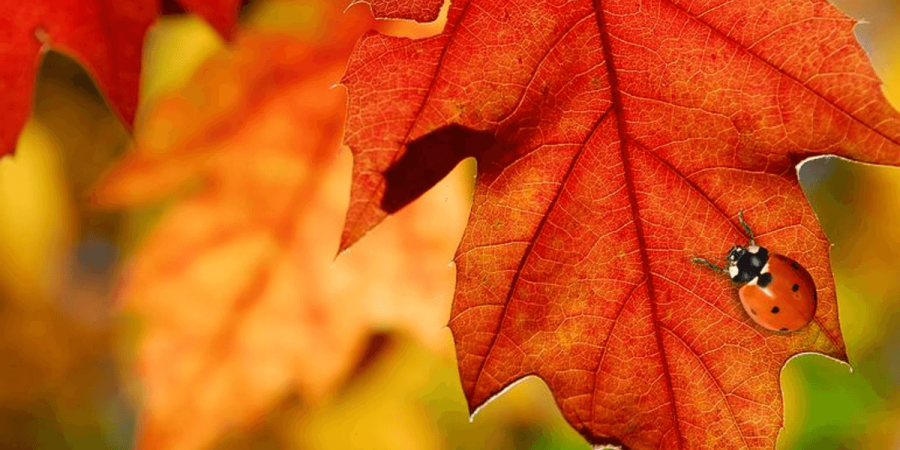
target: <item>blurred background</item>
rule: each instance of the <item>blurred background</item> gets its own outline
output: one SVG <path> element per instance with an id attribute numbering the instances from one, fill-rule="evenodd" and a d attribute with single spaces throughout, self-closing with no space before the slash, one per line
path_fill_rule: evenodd
<path id="1" fill-rule="evenodd" d="M 336 261 L 334 255 L 349 194 L 350 151 L 337 151 L 343 120 L 344 90 L 335 87 L 355 38 L 372 26 L 396 35 L 425 36 L 438 32 L 441 24 L 374 22 L 364 5 L 344 9 L 327 1 L 257 0 L 242 11 L 244 30 L 230 48 L 203 22 L 191 16 L 164 17 L 147 37 L 135 139 L 125 132 L 84 70 L 64 54 L 50 52 L 40 68 L 33 116 L 22 134 L 15 157 L 0 160 L 0 448 L 126 449 L 137 441 L 149 448 L 452 449 L 589 449 L 581 437 L 565 424 L 543 382 L 529 378 L 486 406 L 471 423 L 458 379 L 450 333 L 445 327 L 455 277 L 449 263 L 466 222 L 475 166 L 468 161 L 407 210 L 391 218 Z M 796 357 L 784 367 L 785 425 L 778 442 L 779 450 L 900 449 L 900 187 L 900 169 L 864 165 L 826 157 L 803 164 L 799 179 L 833 246 L 832 259 L 843 331 L 853 369 L 813 354 Z M 865 23 L 855 29 L 894 105 L 900 107 L 900 4 L 895 0 L 836 0 L 837 7 Z M 275 54 L 287 62 L 274 70 L 258 62 Z"/>

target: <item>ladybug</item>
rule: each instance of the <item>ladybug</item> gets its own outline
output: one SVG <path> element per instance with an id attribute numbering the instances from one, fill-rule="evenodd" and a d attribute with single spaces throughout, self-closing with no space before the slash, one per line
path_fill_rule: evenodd
<path id="1" fill-rule="evenodd" d="M 694 263 L 703 264 L 716 271 L 728 274 L 733 281 L 742 285 L 738 291 L 740 300 L 747 314 L 759 325 L 769 330 L 785 332 L 800 330 L 812 320 L 815 314 L 817 302 L 817 294 L 814 282 L 808 271 L 797 262 L 783 255 L 771 253 L 765 248 L 755 244 L 754 236 L 749 226 L 745 222 L 741 210 L 738 219 L 750 238 L 748 246 L 734 246 L 727 255 L 728 267 L 722 268 L 703 258 L 693 258 Z"/>

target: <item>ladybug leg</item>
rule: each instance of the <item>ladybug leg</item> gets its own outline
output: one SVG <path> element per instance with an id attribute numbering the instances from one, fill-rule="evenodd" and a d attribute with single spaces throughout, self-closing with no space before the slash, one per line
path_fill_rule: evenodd
<path id="1" fill-rule="evenodd" d="M 727 270 L 723 268 L 718 266 L 707 260 L 702 258 L 694 258 L 693 257 L 692 262 L 696 264 L 703 264 L 707 266 L 711 269 L 715 271 L 722 272 L 727 272 Z"/>
<path id="2" fill-rule="evenodd" d="M 748 235 L 750 239 L 749 240 L 749 245 L 754 247 L 755 243 L 755 238 L 753 233 L 749 226 L 745 221 L 743 215 L 743 211 L 741 208 L 738 215 L 739 220 L 745 231 Z"/>

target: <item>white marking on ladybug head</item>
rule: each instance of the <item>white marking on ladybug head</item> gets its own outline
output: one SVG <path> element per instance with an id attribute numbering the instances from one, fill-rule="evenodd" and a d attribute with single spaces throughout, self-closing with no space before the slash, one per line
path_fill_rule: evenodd
<path id="1" fill-rule="evenodd" d="M 754 254 L 758 253 L 761 247 L 754 245 L 747 247 L 748 252 Z"/>
<path id="2" fill-rule="evenodd" d="M 739 273 L 739 270 L 737 266 L 736 265 L 732 265 L 728 267 L 728 271 L 729 275 L 733 278 Z"/>
<path id="3" fill-rule="evenodd" d="M 758 277 L 754 277 L 754 278 L 750 280 L 747 284 L 750 285 L 757 285 L 758 279 Z"/>
<path id="4" fill-rule="evenodd" d="M 767 262 L 763 267 L 760 272 L 761 274 L 768 273 L 769 271 L 769 263 Z"/>

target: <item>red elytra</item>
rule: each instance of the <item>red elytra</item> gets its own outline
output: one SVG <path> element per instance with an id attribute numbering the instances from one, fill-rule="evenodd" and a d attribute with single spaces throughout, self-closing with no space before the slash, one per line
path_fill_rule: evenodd
<path id="1" fill-rule="evenodd" d="M 748 247 L 734 246 L 726 257 L 728 265 L 722 268 L 702 258 L 694 258 L 692 262 L 704 264 L 717 271 L 728 273 L 732 280 L 743 285 L 738 290 L 740 300 L 747 314 L 759 325 L 772 331 L 797 331 L 807 325 L 814 318 L 817 302 L 817 293 L 813 278 L 803 266 L 788 257 L 778 254 L 769 254 L 768 250 L 755 244 L 752 231 L 744 221 L 742 211 L 738 215 L 741 223 L 750 238 Z"/>
<path id="2" fill-rule="evenodd" d="M 760 325 L 767 329 L 781 331 L 796 331 L 802 328 L 812 320 L 816 310 L 817 296 L 814 282 L 809 272 L 795 261 L 780 254 L 772 254 L 764 268 L 769 270 L 759 276 L 770 275 L 771 279 L 767 286 L 763 287 L 759 277 L 739 288 L 739 296 L 746 313 Z"/>

